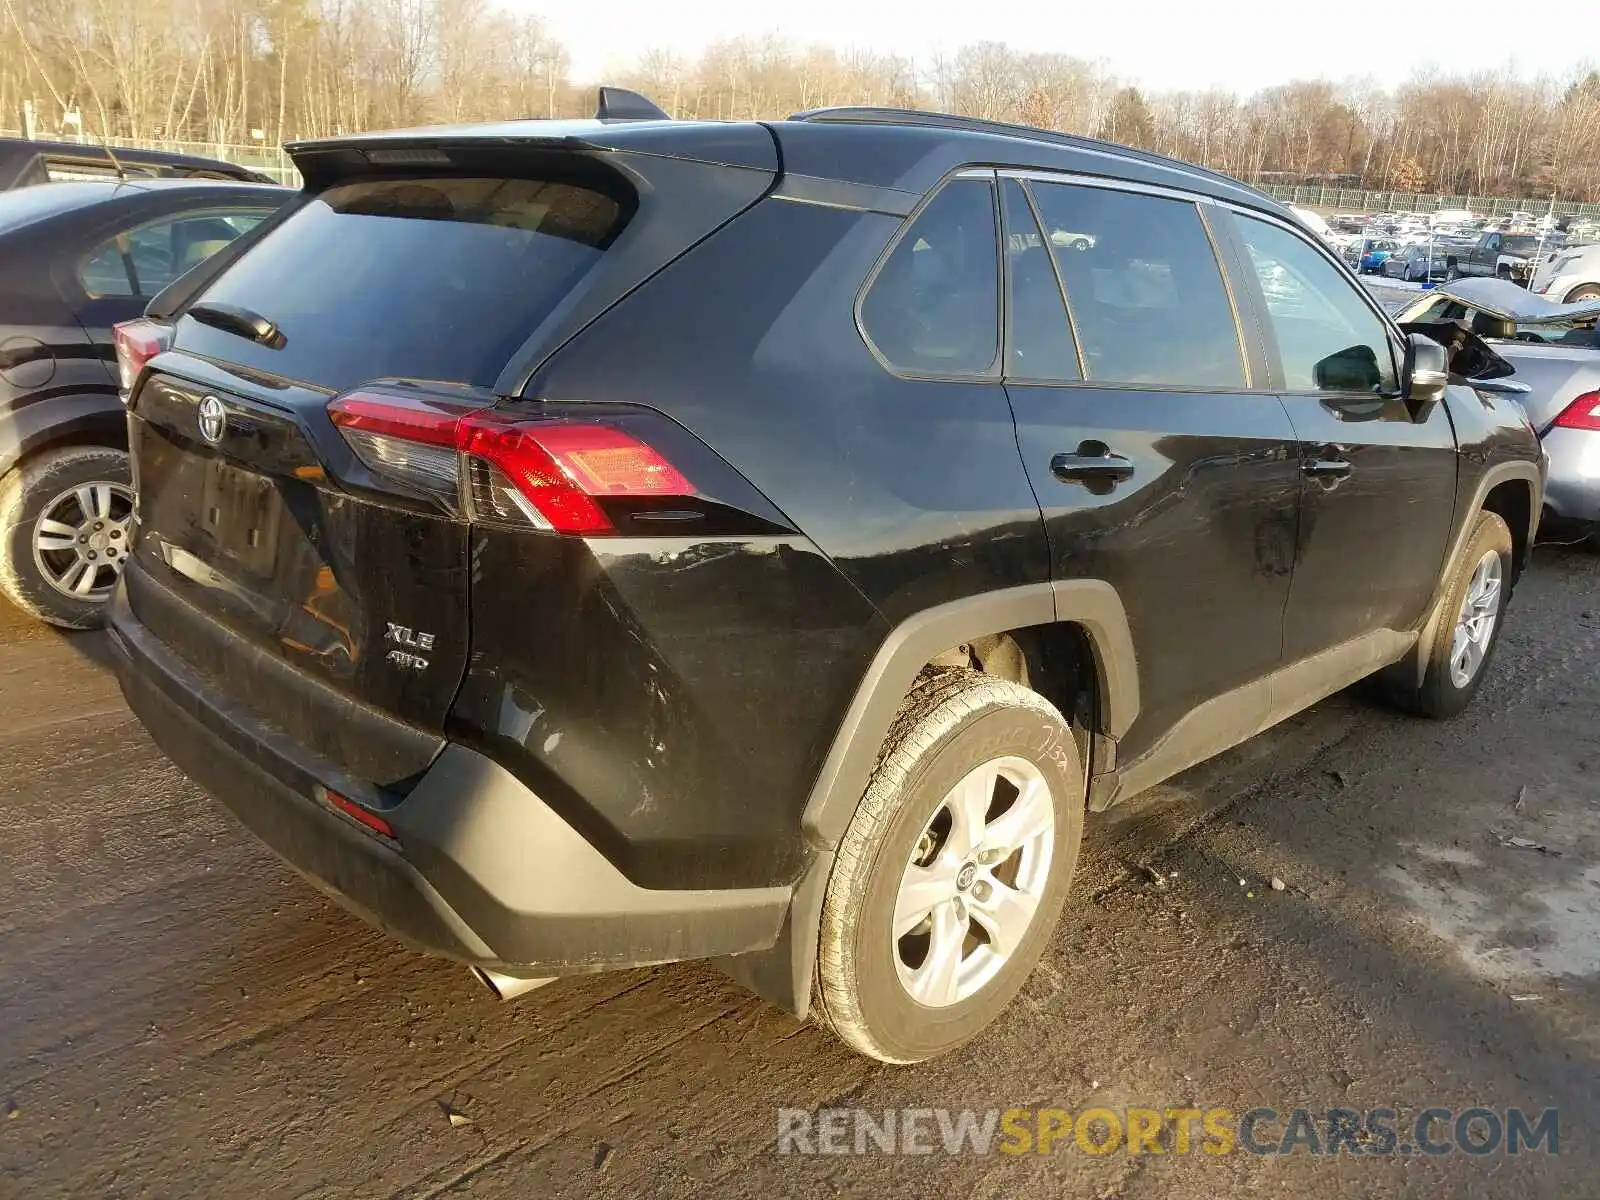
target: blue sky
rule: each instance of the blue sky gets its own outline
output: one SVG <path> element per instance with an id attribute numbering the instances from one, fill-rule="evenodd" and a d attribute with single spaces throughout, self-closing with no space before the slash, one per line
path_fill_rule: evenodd
<path id="1" fill-rule="evenodd" d="M 1590 38 L 1561 37 L 1555 24 L 1526 19 L 1502 0 L 1454 0 L 1446 6 L 1405 6 L 1390 0 L 1334 0 L 1324 3 L 1264 3 L 1259 0 L 1142 0 L 1138 3 L 1074 5 L 1044 0 L 812 0 L 778 5 L 767 0 L 707 0 L 685 5 L 663 0 L 501 0 L 507 8 L 541 14 L 571 51 L 576 81 L 603 82 L 610 68 L 653 47 L 689 54 L 719 38 L 777 33 L 794 40 L 906 53 L 923 62 L 966 42 L 992 38 L 1024 50 L 1060 52 L 1103 62 L 1119 77 L 1155 89 L 1225 87 L 1244 93 L 1296 78 L 1370 77 L 1386 86 L 1402 81 L 1422 66 L 1453 73 L 1496 70 L 1511 64 L 1521 76 L 1568 76 L 1585 57 L 1600 58 L 1600 45 Z M 1561 12 L 1583 26 L 1582 5 L 1538 11 Z M 1410 56 L 1408 48 L 1426 47 L 1426 58 Z"/>

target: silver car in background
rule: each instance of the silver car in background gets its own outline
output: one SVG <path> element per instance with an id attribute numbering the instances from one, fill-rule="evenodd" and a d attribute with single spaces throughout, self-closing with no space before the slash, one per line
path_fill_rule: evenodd
<path id="1" fill-rule="evenodd" d="M 1595 547 L 1600 549 L 1600 327 L 1600 297 L 1564 305 L 1533 293 L 1509 281 L 1489 277 L 1454 280 L 1422 295 L 1398 313 L 1399 322 L 1457 321 L 1488 342 L 1495 353 L 1515 367 L 1515 380 L 1528 386 L 1528 393 L 1518 396 L 1549 457 L 1549 474 L 1545 497 L 1545 530 L 1558 538 L 1566 530 L 1587 534 Z"/>

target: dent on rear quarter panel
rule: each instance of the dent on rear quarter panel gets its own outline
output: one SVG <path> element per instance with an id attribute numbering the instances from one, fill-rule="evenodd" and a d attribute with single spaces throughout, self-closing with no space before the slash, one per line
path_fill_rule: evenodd
<path id="1" fill-rule="evenodd" d="M 483 529 L 473 535 L 473 656 L 451 718 L 449 735 L 493 757 L 516 774 L 637 884 L 654 888 L 730 888 L 793 882 L 805 860 L 798 818 L 833 731 L 831 714 L 843 709 L 884 629 L 871 607 L 803 537 L 574 539 Z"/>
<path id="2" fill-rule="evenodd" d="M 896 379 L 869 353 L 854 323 L 853 301 L 861 282 L 901 222 L 896 218 L 767 199 L 756 205 L 614 308 L 560 351 L 534 382 L 533 392 L 555 402 L 631 403 L 667 413 L 745 477 L 803 534 L 799 537 L 572 543 L 484 532 L 474 550 L 474 666 L 456 710 L 465 728 L 573 822 L 634 880 L 647 886 L 748 886 L 792 882 L 805 860 L 800 814 L 855 690 L 892 625 L 937 603 L 1049 578 L 1043 524 L 1020 458 L 1009 404 L 999 384 Z"/>

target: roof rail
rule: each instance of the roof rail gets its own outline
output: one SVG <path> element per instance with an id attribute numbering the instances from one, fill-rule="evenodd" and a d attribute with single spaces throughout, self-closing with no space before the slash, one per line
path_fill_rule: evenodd
<path id="1" fill-rule="evenodd" d="M 1032 126 L 923 110 L 865 106 L 841 106 L 802 111 L 791 115 L 787 120 L 805 122 L 827 122 L 918 126 L 1020 138 L 1042 143 L 1114 154 L 1206 177 L 1258 195 L 1258 190 L 1230 176 L 1180 159 L 1096 138 L 1042 129 Z"/>

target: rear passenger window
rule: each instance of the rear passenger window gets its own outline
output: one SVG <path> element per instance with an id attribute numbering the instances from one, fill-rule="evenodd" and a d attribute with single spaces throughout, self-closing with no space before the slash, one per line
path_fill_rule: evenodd
<path id="1" fill-rule="evenodd" d="M 192 213 L 159 221 L 118 235 L 104 244 L 83 264 L 79 275 L 88 296 L 95 298 L 110 296 L 152 296 L 266 218 L 271 210 L 241 212 Z"/>
<path id="2" fill-rule="evenodd" d="M 1193 203 L 1136 193 L 1055 183 L 1034 183 L 1031 188 L 1061 275 L 1089 381 L 1172 387 L 1244 387 L 1246 379 L 1237 327 L 1212 244 Z"/>
<path id="3" fill-rule="evenodd" d="M 1240 216 L 1237 223 L 1260 282 L 1281 360 L 1288 391 L 1351 391 L 1377 394 L 1395 390 L 1397 377 L 1387 328 L 1346 278 L 1319 251 L 1293 233 L 1267 222 Z"/>
<path id="4" fill-rule="evenodd" d="M 998 242 L 992 184 L 984 179 L 951 181 L 928 203 L 900 239 L 868 291 L 860 311 L 864 334 L 890 364 L 911 373 L 944 375 L 984 373 L 994 365 L 998 349 Z"/>
<path id="5" fill-rule="evenodd" d="M 1002 182 L 1006 256 L 1010 283 L 1008 316 L 1009 330 L 1006 369 L 1007 377 L 1030 380 L 1075 381 L 1082 379 L 1077 354 L 1051 253 L 1020 182 L 1009 178 Z"/>

